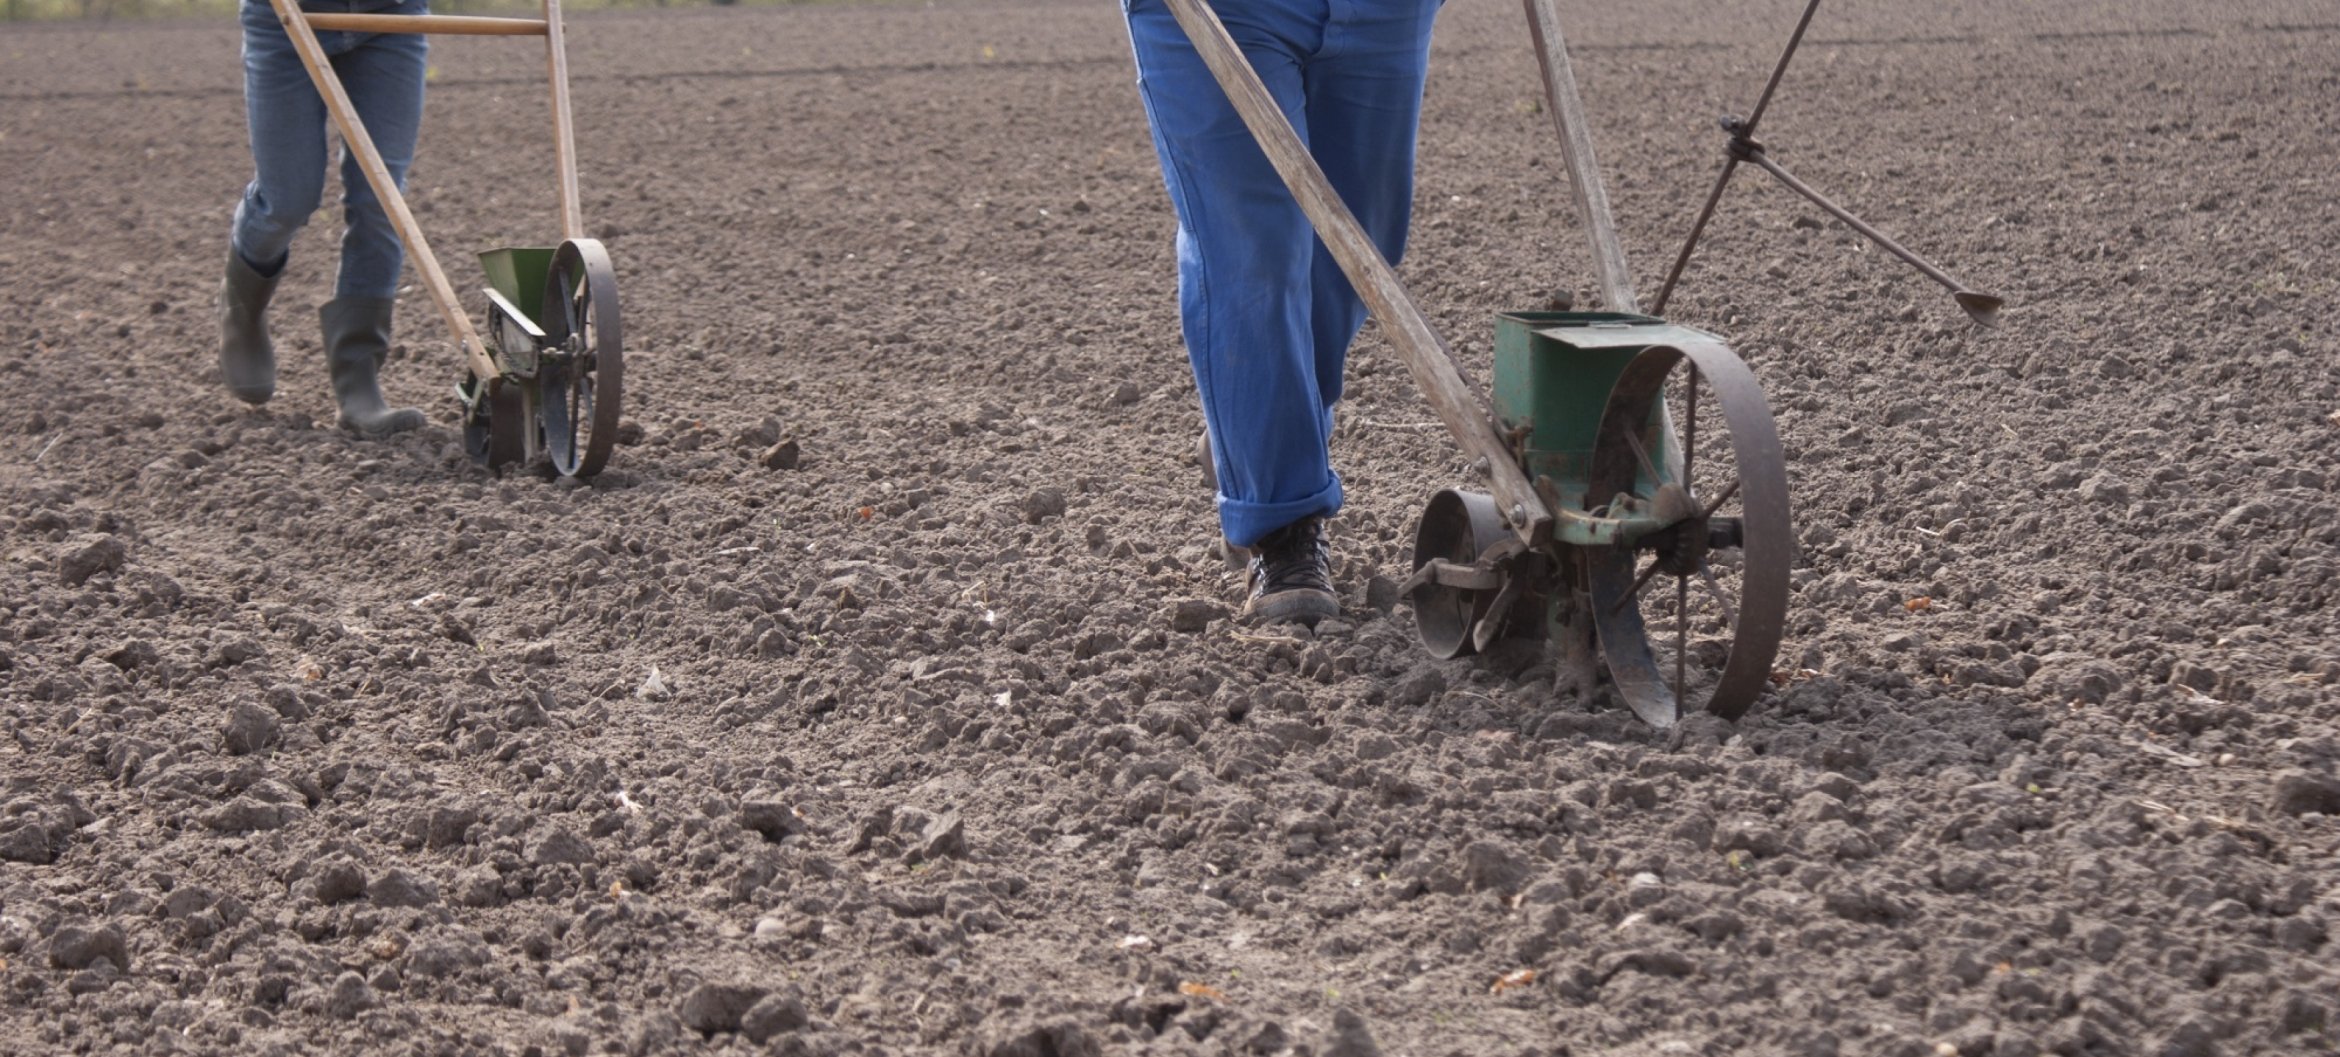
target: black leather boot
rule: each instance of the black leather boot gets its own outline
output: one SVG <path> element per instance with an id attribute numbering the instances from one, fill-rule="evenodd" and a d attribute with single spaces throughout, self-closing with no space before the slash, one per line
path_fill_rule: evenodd
<path id="1" fill-rule="evenodd" d="M 267 402 L 274 394 L 276 375 L 275 357 L 265 313 L 278 282 L 278 276 L 262 276 L 230 245 L 220 304 L 221 334 L 219 362 L 224 383 L 233 396 L 254 406 Z"/>
<path id="2" fill-rule="evenodd" d="M 333 389 L 339 409 L 339 425 L 362 436 L 376 438 L 417 428 L 428 420 L 418 409 L 389 407 L 379 385 L 379 370 L 389 350 L 394 303 L 393 299 L 341 297 L 328 302 L 320 308 L 320 318 Z"/>
<path id="3" fill-rule="evenodd" d="M 1250 596 L 1243 615 L 1256 624 L 1300 623 L 1312 628 L 1323 619 L 1339 617 L 1339 604 L 1331 580 L 1329 548 L 1322 519 L 1310 516 L 1264 536 L 1253 550 L 1249 570 Z"/>

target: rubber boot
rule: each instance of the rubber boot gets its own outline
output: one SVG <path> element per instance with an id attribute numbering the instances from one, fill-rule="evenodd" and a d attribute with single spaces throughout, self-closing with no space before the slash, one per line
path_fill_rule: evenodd
<path id="1" fill-rule="evenodd" d="M 376 438 L 421 427 L 428 420 L 415 408 L 390 408 L 379 386 L 379 370 L 388 353 L 394 300 L 386 298 L 340 297 L 320 307 L 320 317 L 334 394 L 339 407 L 339 426 L 362 436 Z"/>
<path id="2" fill-rule="evenodd" d="M 275 356 L 265 314 L 279 277 L 261 275 L 230 245 L 220 304 L 221 334 L 219 361 L 224 383 L 233 396 L 251 405 L 267 403 L 274 393 L 276 376 Z"/>

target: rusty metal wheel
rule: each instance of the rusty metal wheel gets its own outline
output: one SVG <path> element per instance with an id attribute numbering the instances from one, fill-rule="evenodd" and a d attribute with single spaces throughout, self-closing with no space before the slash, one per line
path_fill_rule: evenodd
<path id="1" fill-rule="evenodd" d="M 541 311 L 546 347 L 537 369 L 540 393 L 537 421 L 553 470 L 562 476 L 590 477 L 604 469 L 616 442 L 620 422 L 624 363 L 621 319 L 614 272 L 606 251 L 596 239 L 574 239 L 561 245 L 549 270 Z"/>
<path id="2" fill-rule="evenodd" d="M 1627 546 L 1583 552 L 1601 651 L 1614 684 L 1629 707 L 1654 727 L 1669 727 L 1688 711 L 1702 710 L 1731 719 L 1743 714 L 1767 688 L 1782 634 L 1794 546 L 1782 449 L 1759 384 L 1743 361 L 1718 342 L 1685 342 L 1678 346 L 1652 346 L 1634 359 L 1613 387 L 1595 443 L 1588 504 L 1629 506 L 1669 523 L 1669 528 Z M 1676 475 L 1676 446 L 1661 426 L 1660 400 L 1681 431 Z"/>

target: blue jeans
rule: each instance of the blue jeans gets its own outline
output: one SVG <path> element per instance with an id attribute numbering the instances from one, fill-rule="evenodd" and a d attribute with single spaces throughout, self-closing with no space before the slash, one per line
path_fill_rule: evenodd
<path id="1" fill-rule="evenodd" d="M 1177 250 L 1183 335 L 1212 441 L 1221 529 L 1229 542 L 1244 547 L 1301 518 L 1337 513 L 1343 494 L 1326 452 L 1348 348 L 1367 312 L 1162 0 L 1124 0 L 1142 99 L 1178 223 Z M 1218 0 L 1215 9 L 1336 190 L 1391 262 L 1402 256 L 1410 213 L 1416 136 L 1433 22 L 1441 0 Z"/>
<path id="2" fill-rule="evenodd" d="M 255 174 L 236 209 L 232 237 L 233 248 L 260 274 L 275 275 L 285 266 L 293 238 L 321 204 L 327 163 L 328 111 L 272 7 L 264 0 L 243 0 L 241 10 L 246 101 Z M 428 40 L 421 34 L 371 34 L 321 31 L 318 38 L 390 174 L 402 190 L 414 155 L 422 116 Z M 346 223 L 336 295 L 387 299 L 395 295 L 403 262 L 403 247 L 355 157 L 345 150 L 341 165 Z M 314 13 L 366 12 L 424 14 L 428 0 L 304 0 L 302 10 Z"/>

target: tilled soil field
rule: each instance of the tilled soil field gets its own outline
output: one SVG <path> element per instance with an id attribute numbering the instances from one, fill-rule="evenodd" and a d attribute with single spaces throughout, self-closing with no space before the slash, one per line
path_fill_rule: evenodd
<path id="1" fill-rule="evenodd" d="M 420 290 L 408 291 L 391 395 L 434 413 L 422 433 L 369 444 L 333 430 L 313 311 L 329 293 L 334 217 L 304 235 L 275 315 L 287 368 L 275 403 L 245 411 L 218 387 L 210 315 L 232 199 L 247 174 L 234 28 L 222 24 L 0 29 L 0 1050 L 12 1053 L 901 1053 L 2206 1055 L 2340 1050 L 2340 255 L 2340 22 L 2326 3 L 1991 3 L 1827 7 L 1763 130 L 1786 164 L 2011 303 L 1996 331 L 1756 174 L 1740 176 L 1675 310 L 1730 337 L 1765 382 L 1789 449 L 1800 545 L 1780 689 L 1735 725 L 1702 717 L 1654 734 L 1605 696 L 1556 698 L 1533 650 L 1433 663 L 1393 595 L 1420 502 L 1471 474 L 1372 331 L 1360 342 L 1335 453 L 1353 498 L 1334 539 L 1349 618 L 1303 637 L 1240 628 L 1192 450 L 1200 419 L 1176 336 L 1169 218 L 1111 5 L 966 3 L 614 14 L 571 20 L 586 214 L 621 273 L 634 439 L 590 487 L 475 470 L 452 427 L 455 360 Z M 1514 6 L 1463 0 L 1444 12 L 1428 100 L 1411 281 L 1480 379 L 1494 313 L 1591 285 Z M 1720 159 L 1713 116 L 1748 105 L 1795 5 L 1669 1 L 1566 11 L 1627 241 L 1650 288 Z M 472 250 L 549 241 L 554 220 L 540 53 L 528 42 L 441 39 L 414 206 L 465 287 Z"/>

